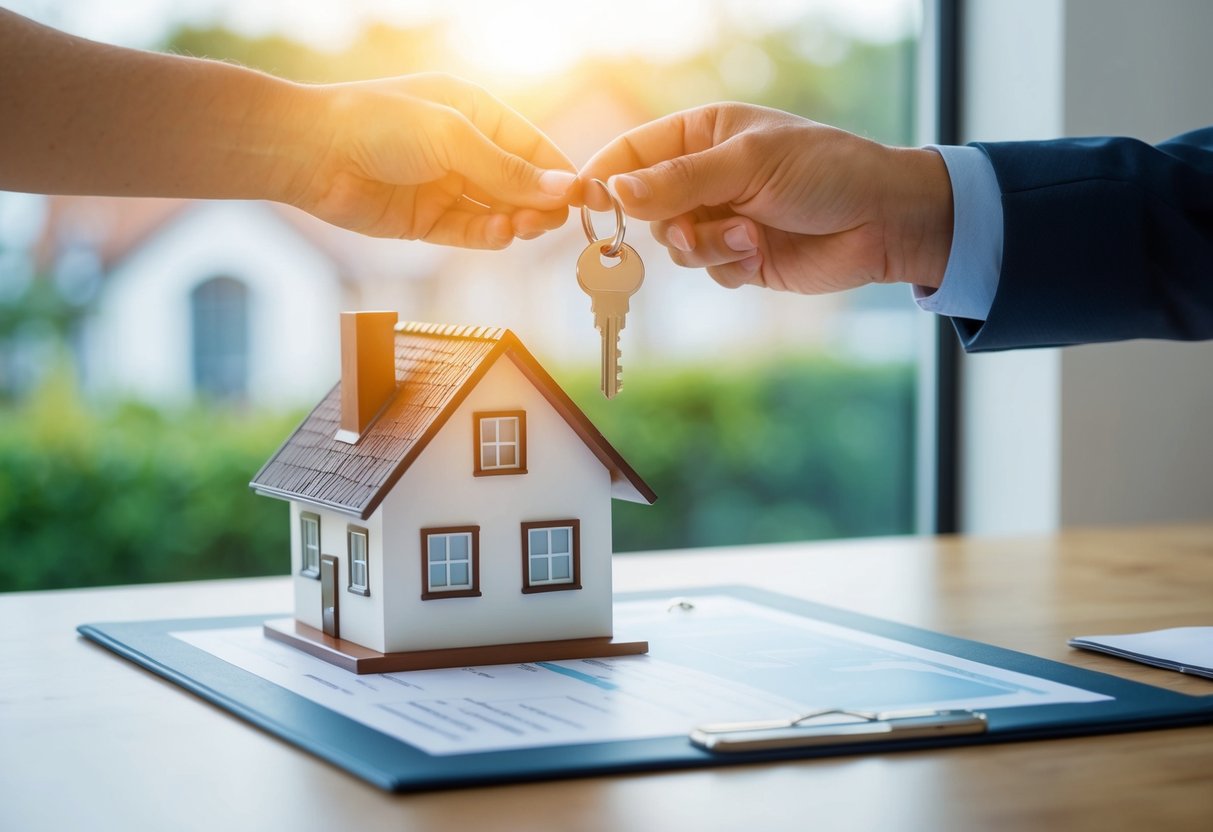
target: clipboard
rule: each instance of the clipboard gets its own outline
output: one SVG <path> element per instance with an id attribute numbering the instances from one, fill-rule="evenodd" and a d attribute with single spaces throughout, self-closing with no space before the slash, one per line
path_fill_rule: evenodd
<path id="1" fill-rule="evenodd" d="M 965 711 L 871 713 L 839 707 L 760 724 L 703 724 L 695 731 L 643 739 L 435 756 L 329 709 L 174 637 L 172 632 L 258 626 L 271 616 L 83 624 L 77 630 L 89 639 L 264 730 L 383 789 L 398 792 L 619 773 L 967 745 L 1120 732 L 1213 723 L 1213 696 L 1190 696 L 976 642 L 747 587 L 714 587 L 620 595 L 616 601 L 667 601 L 675 594 L 694 606 L 696 599 L 722 595 L 795 615 L 1104 695 L 1103 701 L 990 709 L 982 714 Z"/>

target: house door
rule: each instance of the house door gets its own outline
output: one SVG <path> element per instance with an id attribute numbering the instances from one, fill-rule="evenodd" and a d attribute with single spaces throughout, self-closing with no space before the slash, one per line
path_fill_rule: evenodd
<path id="1" fill-rule="evenodd" d="M 320 565 L 321 600 L 322 612 L 322 627 L 324 634 L 337 638 L 339 637 L 339 620 L 337 582 L 338 576 L 338 562 L 336 557 L 329 555 L 322 555 Z"/>

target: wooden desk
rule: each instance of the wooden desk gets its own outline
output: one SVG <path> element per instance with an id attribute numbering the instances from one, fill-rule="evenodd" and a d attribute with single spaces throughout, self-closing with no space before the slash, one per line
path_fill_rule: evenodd
<path id="1" fill-rule="evenodd" d="M 663 830 L 975 829 L 1213 829 L 1213 727 L 957 749 L 848 757 L 777 765 L 753 765 L 399 796 L 382 793 L 75 636 L 74 625 L 84 621 L 244 614 L 289 610 L 290 592 L 285 578 L 0 595 L 0 828 L 16 830 L 183 829 L 456 830 L 534 829 L 537 814 L 552 830 Z M 743 582 L 1099 670 L 1192 694 L 1213 694 L 1213 682 L 1068 649 L 1067 636 L 1213 623 L 1213 530 L 1212 526 L 1076 532 L 1040 539 L 898 538 L 622 556 L 615 563 L 618 590 Z"/>

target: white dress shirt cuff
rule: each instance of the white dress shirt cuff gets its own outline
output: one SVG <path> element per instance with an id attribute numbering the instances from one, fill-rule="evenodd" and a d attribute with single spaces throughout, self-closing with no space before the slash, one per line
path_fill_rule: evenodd
<path id="1" fill-rule="evenodd" d="M 1003 217 L 1001 194 L 993 167 L 985 153 L 976 147 L 930 145 L 929 148 L 941 154 L 948 171 L 953 192 L 954 218 L 952 241 L 944 277 L 938 290 L 913 285 L 913 298 L 922 309 L 946 316 L 983 321 L 987 319 L 998 287 L 1003 245 Z"/>

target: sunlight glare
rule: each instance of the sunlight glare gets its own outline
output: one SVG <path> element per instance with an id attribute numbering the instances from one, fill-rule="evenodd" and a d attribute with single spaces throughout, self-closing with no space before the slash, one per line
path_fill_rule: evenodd
<path id="1" fill-rule="evenodd" d="M 539 0 L 520 6 L 486 1 L 460 4 L 458 14 L 448 13 L 449 43 L 463 58 L 485 70 L 507 76 L 532 78 L 559 72 L 587 57 L 637 55 L 660 61 L 673 60 L 699 49 L 713 34 L 717 19 L 712 7 L 699 7 L 652 0 L 618 0 L 612 3 Z"/>

